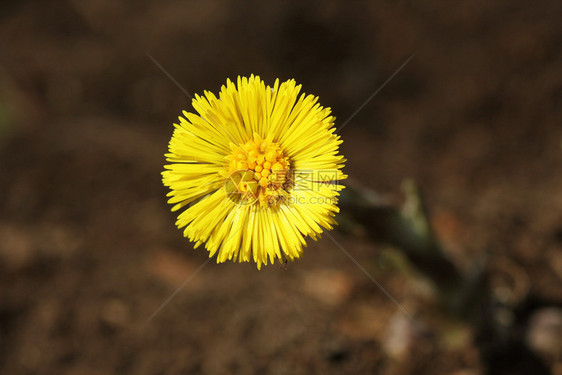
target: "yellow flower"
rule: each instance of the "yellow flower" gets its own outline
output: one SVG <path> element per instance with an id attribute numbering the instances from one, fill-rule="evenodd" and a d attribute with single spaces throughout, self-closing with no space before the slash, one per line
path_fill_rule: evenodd
<path id="1" fill-rule="evenodd" d="M 317 102 L 318 98 L 311 95 L 299 94 L 301 87 L 291 80 L 281 83 L 277 79 L 273 87 L 268 86 L 257 76 L 239 77 L 236 85 L 228 79 L 217 97 L 207 90 L 204 96 L 196 96 L 191 103 L 198 114 L 183 112 L 184 117 L 180 117 L 169 144 L 168 162 L 163 173 L 163 183 L 171 189 L 168 202 L 174 204 L 172 211 L 183 210 L 178 216 L 176 224 L 197 247 L 204 243 L 212 258 L 217 253 L 217 263 L 232 260 L 256 262 L 258 269 L 264 264 L 300 258 L 307 235 L 316 240 L 324 229 L 331 229 L 336 222 L 333 217 L 338 212 L 337 197 L 343 187 L 339 182 L 347 177 L 341 171 L 345 159 L 339 153 L 340 137 L 334 134 L 334 117 L 330 115 L 330 109 L 321 107 Z"/>

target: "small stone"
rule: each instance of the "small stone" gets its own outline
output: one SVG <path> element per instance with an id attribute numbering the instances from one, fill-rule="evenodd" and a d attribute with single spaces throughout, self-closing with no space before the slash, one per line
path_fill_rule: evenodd
<path id="1" fill-rule="evenodd" d="M 125 325 L 130 319 L 129 309 L 127 307 L 121 300 L 117 299 L 110 299 L 104 306 L 102 310 L 101 318 L 107 323 L 113 326 L 119 327 Z"/>
<path id="2" fill-rule="evenodd" d="M 543 308 L 534 313 L 531 317 L 526 337 L 528 345 L 535 351 L 547 359 L 552 361 L 558 358 L 562 358 L 562 308 Z"/>
<path id="3" fill-rule="evenodd" d="M 343 272 L 332 270 L 322 270 L 318 271 L 313 271 L 307 274 L 304 280 L 304 291 L 327 305 L 337 305 L 342 303 L 350 294 L 352 287 L 352 283 L 348 276 Z"/>

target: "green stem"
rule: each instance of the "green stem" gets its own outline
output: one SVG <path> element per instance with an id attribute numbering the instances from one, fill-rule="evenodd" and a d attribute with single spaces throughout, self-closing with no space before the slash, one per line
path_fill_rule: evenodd
<path id="1" fill-rule="evenodd" d="M 400 249 L 417 270 L 431 280 L 436 289 L 445 308 L 449 312 L 464 319 L 472 319 L 477 314 L 488 293 L 488 286 L 481 266 L 468 275 L 464 275 L 446 254 L 435 236 L 428 219 L 428 214 L 420 193 L 412 182 L 407 181 L 403 186 L 406 197 L 406 202 L 401 210 L 385 202 L 373 191 L 360 187 L 353 183 L 342 192 L 340 202 L 345 219 L 357 223 L 365 228 L 369 236 L 376 241 L 384 241 Z"/>

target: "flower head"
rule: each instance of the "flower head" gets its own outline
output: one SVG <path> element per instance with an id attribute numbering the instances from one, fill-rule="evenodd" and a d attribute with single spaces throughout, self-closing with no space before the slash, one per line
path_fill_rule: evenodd
<path id="1" fill-rule="evenodd" d="M 333 217 L 338 211 L 337 202 L 338 191 L 344 187 L 339 182 L 347 177 L 341 171 L 345 159 L 338 152 L 341 137 L 334 134 L 334 117 L 330 115 L 330 109 L 321 107 L 313 95 L 299 94 L 301 87 L 292 80 L 268 86 L 257 76 L 239 77 L 236 85 L 228 79 L 218 97 L 206 91 L 204 96 L 196 96 L 192 103 L 198 114 L 183 112 L 184 117 L 180 117 L 169 144 L 168 162 L 163 173 L 163 183 L 171 189 L 168 202 L 174 204 L 172 211 L 182 210 L 178 217 L 176 224 L 197 247 L 204 243 L 212 258 L 217 253 L 217 263 L 229 260 L 254 261 L 258 267 L 279 260 L 300 258 L 307 235 L 316 240 L 324 229 L 331 229 L 336 222 Z"/>

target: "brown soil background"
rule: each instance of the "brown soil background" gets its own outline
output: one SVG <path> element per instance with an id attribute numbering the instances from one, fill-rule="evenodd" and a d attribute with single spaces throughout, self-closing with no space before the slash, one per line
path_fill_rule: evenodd
<path id="1" fill-rule="evenodd" d="M 329 374 L 352 373 L 407 374 L 478 374 L 483 369 L 468 328 L 440 316 L 433 308 L 424 283 L 384 245 L 337 231 L 332 234 L 393 296 L 427 326 L 426 334 L 403 333 L 401 312 L 327 237 L 307 247 L 303 259 L 283 269 L 274 265 L 258 271 L 253 264 L 208 264 L 148 322 L 155 310 L 207 260 L 206 254 L 183 239 L 166 202 L 160 174 L 173 123 L 183 109 L 191 110 L 190 101 L 149 59 L 148 52 L 189 92 L 217 91 L 227 78 L 254 73 L 267 80 L 296 78 L 305 92 L 319 95 L 322 105 L 332 107 L 340 125 L 415 51 L 415 58 L 341 131 L 349 176 L 399 203 L 401 181 L 414 177 L 425 193 L 437 231 L 455 260 L 464 267 L 487 253 L 492 271 L 512 275 L 517 289 L 548 300 L 562 300 L 562 51 L 561 2 L 539 1 L 522 6 L 509 1 L 433 2 L 428 3 L 327 1 L 321 2 L 147 1 L 4 1 L 0 6 L 0 217 L 0 374 Z M 556 371 L 562 371 L 560 363 L 550 363 Z M 405 349 L 388 348 L 403 342 Z"/>

